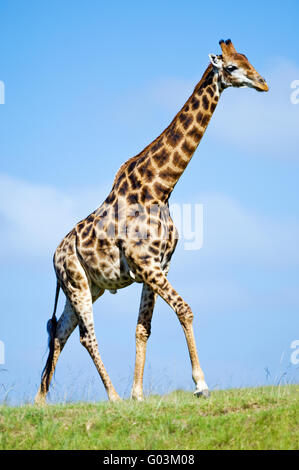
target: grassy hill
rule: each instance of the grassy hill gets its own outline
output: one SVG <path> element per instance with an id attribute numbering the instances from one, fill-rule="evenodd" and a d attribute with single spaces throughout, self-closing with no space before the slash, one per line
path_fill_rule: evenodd
<path id="1" fill-rule="evenodd" d="M 26 405 L 14 408 L 6 406 L 0 406 L 0 449 L 158 449 L 299 449 L 299 385 L 290 385 L 281 387 L 268 387 L 248 389 L 239 389 L 213 392 L 209 400 L 194 398 L 191 393 L 179 391 L 163 396 L 151 396 L 141 403 L 136 403 L 129 400 L 115 404 L 104 402 L 94 404 L 82 403 L 37 407 Z"/>

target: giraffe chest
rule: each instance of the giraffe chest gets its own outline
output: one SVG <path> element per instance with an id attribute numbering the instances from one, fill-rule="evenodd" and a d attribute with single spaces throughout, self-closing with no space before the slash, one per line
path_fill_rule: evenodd
<path id="1" fill-rule="evenodd" d="M 132 223 L 129 235 L 124 242 L 124 249 L 131 269 L 136 276 L 135 279 L 141 281 L 143 270 L 156 269 L 162 269 L 162 271 L 168 271 L 170 261 L 178 240 L 178 233 L 168 212 L 163 214 L 159 213 L 157 216 L 153 216 L 151 221 L 148 219 L 144 225 L 139 223 L 137 224 Z M 141 272 L 141 276 L 137 274 Z"/>

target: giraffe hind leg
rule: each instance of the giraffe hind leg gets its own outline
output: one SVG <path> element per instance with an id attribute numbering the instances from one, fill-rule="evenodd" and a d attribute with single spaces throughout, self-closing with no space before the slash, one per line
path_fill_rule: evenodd
<path id="1" fill-rule="evenodd" d="M 40 386 L 37 394 L 35 398 L 35 404 L 45 404 L 46 396 L 49 390 L 51 380 L 53 376 L 58 359 L 61 352 L 69 337 L 78 324 L 77 316 L 75 314 L 68 299 L 67 298 L 64 310 L 62 314 L 57 323 L 54 334 L 53 341 L 53 346 L 50 347 L 49 355 L 43 372 Z"/>
<path id="2" fill-rule="evenodd" d="M 102 380 L 110 401 L 119 401 L 120 398 L 115 389 L 105 368 L 99 353 L 97 340 L 95 334 L 93 317 L 92 306 L 92 299 L 89 288 L 78 292 L 74 291 L 72 295 L 73 297 L 74 309 L 76 313 L 78 321 L 80 333 L 80 342 L 87 350 L 91 357 Z"/>
<path id="3" fill-rule="evenodd" d="M 88 351 L 94 363 L 106 389 L 110 401 L 121 400 L 114 388 L 106 371 L 98 350 L 98 346 L 95 334 L 93 317 L 92 304 L 98 297 L 104 293 L 104 289 L 97 286 L 89 279 L 76 253 L 75 238 L 73 237 L 67 249 L 67 255 L 63 255 L 63 262 L 59 260 L 59 256 L 57 255 L 54 262 L 57 275 L 63 284 L 63 290 L 68 298 L 80 329 L 80 342 Z"/>

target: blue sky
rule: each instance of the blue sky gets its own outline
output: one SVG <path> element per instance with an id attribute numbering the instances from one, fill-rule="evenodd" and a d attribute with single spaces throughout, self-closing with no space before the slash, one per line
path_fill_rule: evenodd
<path id="1" fill-rule="evenodd" d="M 298 366 L 290 364 L 290 344 L 298 338 L 299 224 L 298 216 L 299 124 L 299 106 L 290 103 L 291 83 L 299 78 L 298 25 L 299 4 L 296 0 L 284 4 L 253 1 L 245 5 L 234 2 L 162 1 L 140 2 L 62 1 L 40 2 L 35 0 L 24 2 L 1 0 L 0 5 L 0 79 L 5 85 L 5 104 L 0 106 L 0 235 L 1 285 L 0 340 L 5 343 L 6 360 L 0 375 L 1 397 L 8 391 L 12 400 L 31 399 L 35 392 L 46 356 L 46 322 L 52 313 L 55 291 L 55 278 L 52 266 L 52 255 L 58 243 L 77 221 L 86 216 L 103 201 L 122 162 L 140 151 L 165 128 L 192 91 L 208 64 L 208 53 L 220 53 L 219 39 L 231 38 L 239 51 L 245 54 L 270 85 L 270 93 L 260 95 L 253 90 L 226 90 L 203 140 L 172 196 L 172 203 L 202 203 L 204 207 L 204 244 L 200 251 L 187 252 L 179 242 L 169 274 L 170 281 L 191 306 L 195 315 L 194 327 L 201 361 L 210 388 L 252 385 L 275 382 L 286 371 L 284 380 L 298 381 Z M 134 364 L 134 338 L 141 286 L 134 285 L 113 296 L 107 293 L 94 305 L 96 331 L 104 363 L 119 392 L 124 395 L 129 394 Z M 161 392 L 177 388 L 192 389 L 191 371 L 184 337 L 175 315 L 165 303 L 159 300 L 155 309 L 145 372 L 146 390 Z M 106 398 L 103 387 L 88 354 L 81 346 L 75 330 L 59 360 L 52 399 Z M 269 369 L 271 376 L 266 378 L 265 368 Z M 64 308 L 62 297 L 58 309 Z"/>

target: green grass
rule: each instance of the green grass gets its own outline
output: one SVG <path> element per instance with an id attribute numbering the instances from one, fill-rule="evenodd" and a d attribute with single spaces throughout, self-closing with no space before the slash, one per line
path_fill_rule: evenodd
<path id="1" fill-rule="evenodd" d="M 0 449 L 151 449 L 187 449 L 299 449 L 299 412 L 299 385 L 289 385 L 282 387 L 269 387 L 220 391 L 213 392 L 209 400 L 195 398 L 191 393 L 179 391 L 163 396 L 151 396 L 140 404 L 129 400 L 116 404 L 105 402 L 95 404 L 83 403 L 36 407 L 28 405 L 18 407 L 0 406 Z"/>

